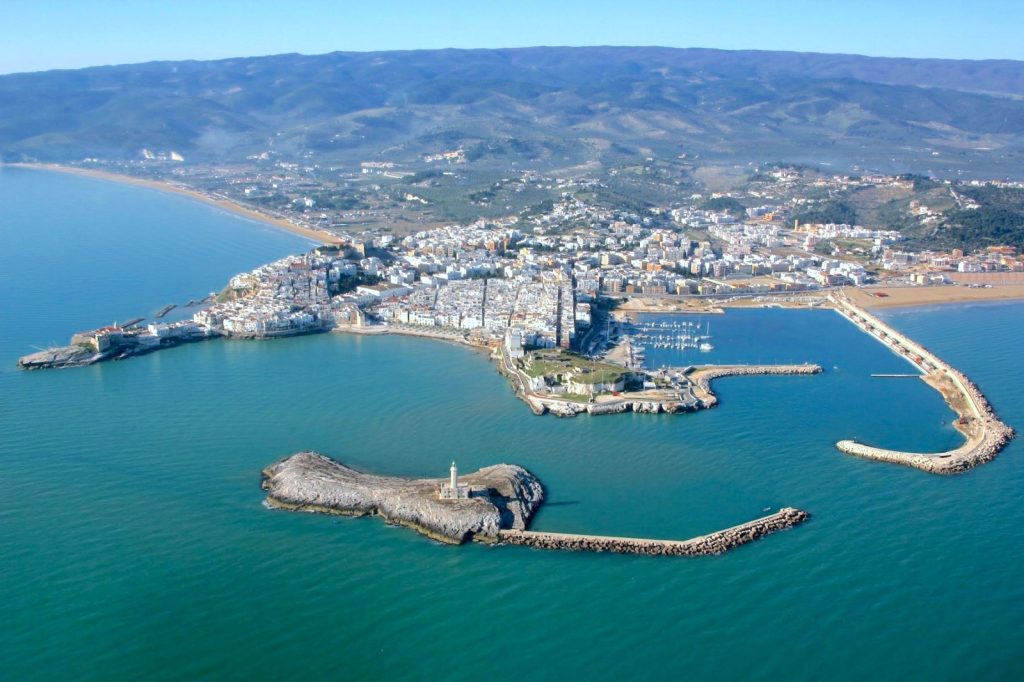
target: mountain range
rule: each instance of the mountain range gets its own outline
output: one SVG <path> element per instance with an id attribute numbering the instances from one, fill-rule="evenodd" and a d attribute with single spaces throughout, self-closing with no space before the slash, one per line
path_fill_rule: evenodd
<path id="1" fill-rule="evenodd" d="M 485 50 L 439 50 L 271 56 L 210 61 L 159 62 L 0 76 L 0 159 L 9 160 L 73 161 L 87 156 L 108 159 L 138 158 L 141 149 L 177 151 L 188 163 L 234 162 L 269 150 L 289 159 L 339 164 L 361 160 L 418 161 L 423 155 L 463 148 L 471 163 L 547 168 L 606 163 L 637 156 L 679 157 L 723 165 L 779 161 L 828 165 L 848 169 L 930 173 L 940 176 L 1020 176 L 1024 158 L 1024 62 L 878 58 L 848 55 L 644 47 L 536 48 Z"/>

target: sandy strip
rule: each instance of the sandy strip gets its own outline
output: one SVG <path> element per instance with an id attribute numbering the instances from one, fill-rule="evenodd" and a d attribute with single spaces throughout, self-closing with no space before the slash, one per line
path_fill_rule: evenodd
<path id="1" fill-rule="evenodd" d="M 131 176 L 92 169 L 88 169 L 52 164 L 30 163 L 13 163 L 4 165 L 12 167 L 60 172 L 69 174 L 89 177 L 149 188 L 180 195 L 209 204 L 238 215 L 294 233 L 324 244 L 340 243 L 340 239 L 325 232 L 300 226 L 286 220 L 252 208 L 244 206 L 228 199 L 213 197 L 182 185 L 170 182 L 138 178 Z"/>
<path id="2" fill-rule="evenodd" d="M 1024 299 L 1024 284 L 1001 284 L 986 288 L 971 288 L 959 285 L 926 286 L 914 287 L 873 287 L 859 288 L 848 287 L 844 290 L 851 300 L 865 308 L 881 308 L 905 306 L 916 306 L 953 303 L 963 303 L 983 301 L 1016 300 Z M 877 296 L 878 292 L 886 296 Z"/>

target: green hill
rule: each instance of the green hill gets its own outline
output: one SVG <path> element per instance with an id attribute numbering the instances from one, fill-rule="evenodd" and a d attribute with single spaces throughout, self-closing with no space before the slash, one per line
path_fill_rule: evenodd
<path id="1" fill-rule="evenodd" d="M 0 76 L 0 154 L 5 159 L 75 160 L 82 157 L 135 158 L 141 148 L 177 150 L 190 161 L 230 161 L 271 148 L 287 157 L 341 162 L 384 157 L 403 162 L 457 146 L 473 151 L 472 163 L 503 165 L 516 161 L 552 168 L 631 154 L 697 158 L 733 163 L 780 160 L 945 175 L 1019 175 L 1024 144 L 1024 62 L 894 59 L 774 52 L 593 47 L 421 51 L 278 56 L 202 62 L 165 62 Z"/>

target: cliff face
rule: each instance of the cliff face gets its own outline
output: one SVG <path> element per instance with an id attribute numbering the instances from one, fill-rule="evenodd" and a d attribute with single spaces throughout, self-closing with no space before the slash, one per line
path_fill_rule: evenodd
<path id="1" fill-rule="evenodd" d="M 458 544 L 477 536 L 493 540 L 501 529 L 525 529 L 533 514 L 543 501 L 543 489 L 538 479 L 520 466 L 504 464 L 487 467 L 460 477 L 460 482 L 471 486 L 473 493 L 469 499 L 440 500 L 437 495 L 443 479 L 409 479 L 372 475 L 359 472 L 316 452 L 302 452 L 280 460 L 264 469 L 264 486 L 270 506 L 296 510 L 353 515 L 378 514 L 390 522 L 408 526 L 437 540 Z"/>

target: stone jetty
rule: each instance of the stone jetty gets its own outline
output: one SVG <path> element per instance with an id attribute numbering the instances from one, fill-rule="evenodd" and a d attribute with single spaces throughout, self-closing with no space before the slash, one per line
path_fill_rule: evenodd
<path id="1" fill-rule="evenodd" d="M 689 370 L 687 376 L 695 387 L 694 393 L 704 408 L 709 408 L 717 404 L 718 399 L 711 389 L 711 382 L 719 378 L 735 376 L 794 375 L 811 375 L 820 373 L 824 370 L 819 365 L 807 363 L 791 365 L 732 365 L 698 366 Z"/>
<path id="2" fill-rule="evenodd" d="M 793 508 L 784 508 L 773 514 L 733 527 L 702 536 L 682 541 L 600 536 L 517 530 L 501 530 L 497 537 L 503 543 L 526 546 L 534 548 L 576 551 L 605 552 L 659 556 L 702 556 L 717 555 L 776 532 L 790 528 L 806 521 L 810 516 L 806 511 Z"/>
<path id="3" fill-rule="evenodd" d="M 944 362 L 920 344 L 910 339 L 851 301 L 844 294 L 836 293 L 829 299 L 837 311 L 858 327 L 875 338 L 908 361 L 923 373 L 921 378 L 942 394 L 947 403 L 959 415 L 954 425 L 967 439 L 962 446 L 946 452 L 926 454 L 882 449 L 851 440 L 840 440 L 835 446 L 842 452 L 860 457 L 910 466 L 930 473 L 941 474 L 958 474 L 992 460 L 1014 436 L 1014 430 L 999 419 L 991 405 L 976 385 L 962 373 Z"/>
<path id="4" fill-rule="evenodd" d="M 543 489 L 539 480 L 528 471 L 516 465 L 502 464 L 487 467 L 461 477 L 460 482 L 469 486 L 469 498 L 440 500 L 443 479 L 410 479 L 373 475 L 357 471 L 316 452 L 301 452 L 278 461 L 263 470 L 263 487 L 267 492 L 267 504 L 272 507 L 294 510 L 357 516 L 378 515 L 388 522 L 407 526 L 438 541 L 457 544 L 473 539 L 493 542 L 502 529 L 525 529 L 543 500 Z"/>

